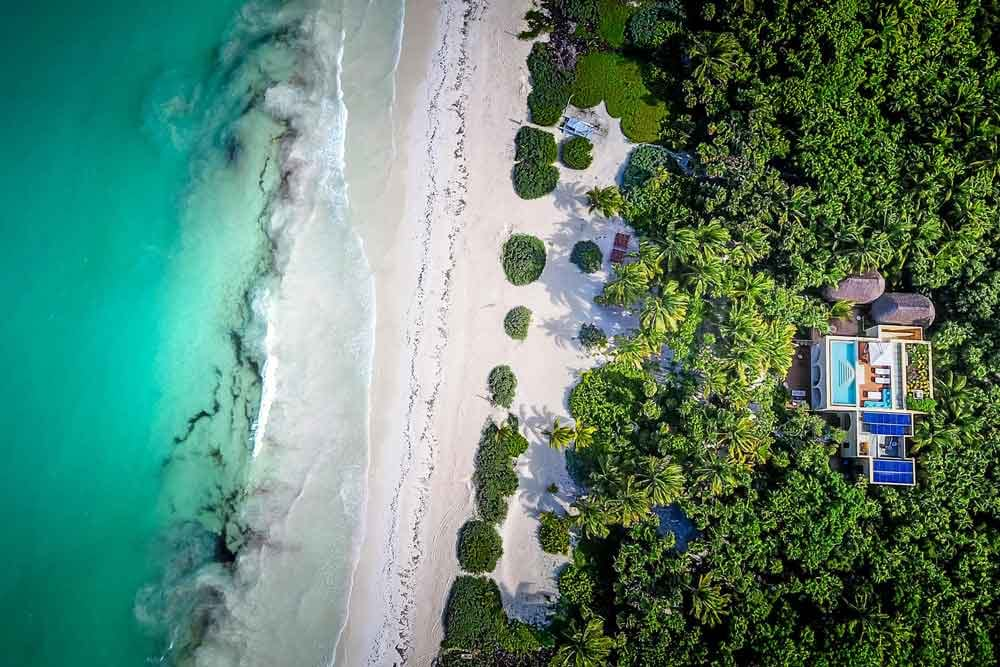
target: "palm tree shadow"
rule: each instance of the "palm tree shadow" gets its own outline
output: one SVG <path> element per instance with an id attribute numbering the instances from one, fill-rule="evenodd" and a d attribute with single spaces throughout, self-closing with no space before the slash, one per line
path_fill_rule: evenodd
<path id="1" fill-rule="evenodd" d="M 554 192 L 555 202 L 556 207 L 571 214 L 578 215 L 586 206 L 588 201 L 585 188 L 580 181 L 570 182 L 560 181 Z"/>

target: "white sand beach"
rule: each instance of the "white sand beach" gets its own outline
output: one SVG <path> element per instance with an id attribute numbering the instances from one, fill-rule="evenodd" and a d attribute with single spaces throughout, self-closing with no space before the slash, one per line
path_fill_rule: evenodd
<path id="1" fill-rule="evenodd" d="M 407 195 L 400 225 L 364 239 L 376 277 L 377 321 L 371 427 L 371 449 L 364 540 L 353 584 L 348 621 L 338 648 L 337 665 L 430 665 L 442 637 L 442 616 L 451 583 L 459 571 L 455 550 L 458 529 L 473 515 L 473 459 L 482 425 L 489 416 L 503 417 L 486 399 L 486 378 L 493 365 L 508 363 L 518 376 L 518 391 L 511 411 L 518 415 L 531 447 L 518 461 L 520 485 L 503 528 L 504 555 L 495 572 L 508 612 L 527 621 L 544 619 L 561 559 L 542 553 L 536 537 L 539 512 L 568 504 L 573 492 L 562 454 L 549 449 L 541 432 L 556 417 L 568 418 L 566 398 L 575 378 L 597 360 L 582 351 L 575 337 L 581 323 L 595 322 L 610 335 L 626 330 L 630 324 L 593 304 L 607 273 L 582 274 L 568 259 L 577 240 L 594 239 L 608 254 L 618 224 L 587 213 L 585 192 L 595 185 L 607 185 L 616 177 L 630 146 L 603 110 L 593 116 L 607 132 L 595 138 L 594 163 L 585 172 L 562 168 L 557 192 L 534 201 L 521 200 L 512 190 L 513 137 L 527 116 L 528 71 L 524 62 L 531 44 L 515 38 L 529 0 L 501 3 L 414 0 L 409 2 L 400 70 L 400 109 L 414 108 L 412 117 L 398 119 L 399 153 Z M 511 232 L 533 233 L 545 242 L 549 259 L 541 279 L 519 288 L 507 283 L 499 262 L 500 245 Z M 535 313 L 527 340 L 517 343 L 505 334 L 502 322 L 507 309 L 526 304 Z M 545 491 L 551 482 L 559 486 L 557 495 Z"/>

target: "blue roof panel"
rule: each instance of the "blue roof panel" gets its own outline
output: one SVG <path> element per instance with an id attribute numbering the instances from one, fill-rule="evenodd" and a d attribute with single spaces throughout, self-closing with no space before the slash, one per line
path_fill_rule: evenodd
<path id="1" fill-rule="evenodd" d="M 912 485 L 915 479 L 914 461 L 903 460 L 875 459 L 872 463 L 872 479 L 873 483 Z"/>

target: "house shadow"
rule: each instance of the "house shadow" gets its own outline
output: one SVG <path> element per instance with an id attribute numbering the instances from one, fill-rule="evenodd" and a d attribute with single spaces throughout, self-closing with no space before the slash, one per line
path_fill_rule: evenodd
<path id="1" fill-rule="evenodd" d="M 513 589 L 506 586 L 501 582 L 497 582 L 500 590 L 503 607 L 509 616 L 537 627 L 546 625 L 555 611 L 558 596 L 553 585 L 551 591 L 540 590 L 533 584 L 529 582 L 521 582 Z"/>

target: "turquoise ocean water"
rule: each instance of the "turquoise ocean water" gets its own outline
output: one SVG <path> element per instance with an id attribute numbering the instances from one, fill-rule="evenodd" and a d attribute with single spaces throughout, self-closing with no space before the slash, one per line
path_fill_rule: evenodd
<path id="1" fill-rule="evenodd" d="M 259 393 L 253 331 L 253 284 L 267 269 L 269 247 L 258 219 L 275 182 L 272 140 L 282 129 L 253 107 L 268 79 L 288 71 L 290 57 L 280 50 L 281 29 L 256 17 L 269 3 L 244 8 L 242 0 L 174 0 L 159 2 L 57 0 L 53 3 L 7 3 L 0 29 L 6 55 L 0 62 L 6 89 L 0 125 L 3 242 L 0 246 L 0 356 L 0 424 L 1 487 L 0 662 L 6 665 L 135 665 L 155 663 L 168 652 L 170 627 L 189 603 L 170 597 L 162 582 L 179 581 L 217 551 L 225 513 L 232 510 Z"/>

